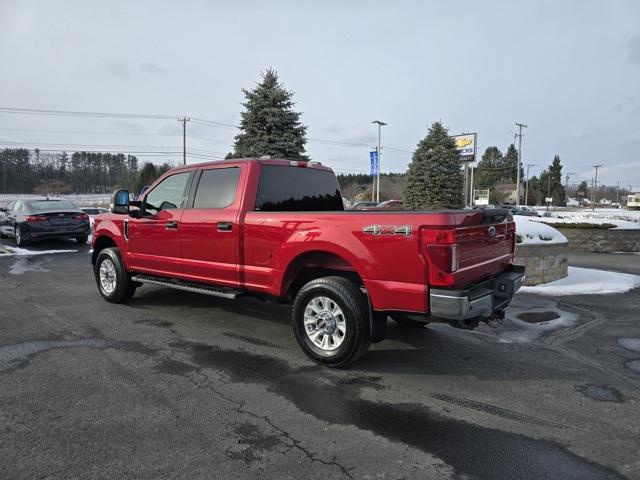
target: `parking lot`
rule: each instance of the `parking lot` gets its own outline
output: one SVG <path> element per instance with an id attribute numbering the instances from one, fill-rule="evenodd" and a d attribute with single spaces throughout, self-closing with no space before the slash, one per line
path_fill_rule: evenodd
<path id="1" fill-rule="evenodd" d="M 89 247 L 62 241 L 29 249 L 34 250 L 75 250 L 67 253 L 0 257 L 0 470 L 2 478 L 454 478 L 640 478 L 640 323 L 640 288 L 625 294 L 553 297 L 519 294 L 504 325 L 468 332 L 437 324 L 411 331 L 390 323 L 388 340 L 373 346 L 366 356 L 347 370 L 332 370 L 313 365 L 298 348 L 289 325 L 290 308 L 249 298 L 233 301 L 144 285 L 127 305 L 107 304 L 97 292 L 90 264 Z M 640 256 L 631 254 L 584 255 L 574 255 L 569 263 L 640 274 Z M 557 328 L 514 320 L 515 316 L 533 312 L 527 320 L 564 318 Z"/>

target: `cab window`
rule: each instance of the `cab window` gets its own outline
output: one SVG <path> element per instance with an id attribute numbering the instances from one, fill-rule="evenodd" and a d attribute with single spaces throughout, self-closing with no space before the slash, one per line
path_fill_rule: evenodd
<path id="1" fill-rule="evenodd" d="M 144 208 L 159 211 L 164 210 L 181 208 L 185 195 L 185 191 L 189 178 L 190 172 L 182 172 L 170 176 L 166 178 L 154 188 L 150 191 L 145 200 L 146 206 Z"/>
<path id="2" fill-rule="evenodd" d="M 232 204 L 235 199 L 240 171 L 239 167 L 233 167 L 229 168 L 219 168 L 204 170 L 200 178 L 194 200 L 193 208 L 212 209 L 225 208 Z"/>

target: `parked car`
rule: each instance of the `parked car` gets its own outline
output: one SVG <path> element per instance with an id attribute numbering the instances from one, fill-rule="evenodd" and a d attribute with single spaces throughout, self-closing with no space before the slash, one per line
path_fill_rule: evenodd
<path id="1" fill-rule="evenodd" d="M 84 212 L 89 215 L 91 229 L 93 229 L 94 222 L 94 218 L 99 215 L 104 213 L 108 213 L 109 211 L 110 210 L 100 207 L 80 207 L 80 209 Z"/>
<path id="2" fill-rule="evenodd" d="M 8 204 L 0 218 L 0 236 L 6 236 L 15 238 L 16 244 L 21 247 L 33 241 L 52 238 L 69 237 L 74 238 L 80 244 L 87 242 L 90 229 L 89 216 L 68 200 L 53 198 L 30 199 L 18 199 Z"/>
<path id="3" fill-rule="evenodd" d="M 80 207 L 81 210 L 89 215 L 90 218 L 96 216 L 100 214 L 107 213 L 109 212 L 109 209 L 104 208 L 100 207 Z"/>
<path id="4" fill-rule="evenodd" d="M 372 201 L 359 201 L 361 202 L 357 202 L 350 207 L 350 210 L 362 210 L 367 208 L 374 207 L 378 205 L 378 202 Z"/>
<path id="5" fill-rule="evenodd" d="M 533 216 L 540 217 L 540 215 L 535 211 L 527 207 L 526 209 L 524 206 L 508 205 L 503 205 L 502 208 L 508 209 L 511 213 L 513 215 L 529 216 Z"/>
<path id="6" fill-rule="evenodd" d="M 375 207 L 374 206 L 375 209 L 384 210 L 402 210 L 403 208 L 403 202 L 400 200 L 388 200 L 380 203 Z"/>
<path id="7" fill-rule="evenodd" d="M 338 182 L 331 169 L 315 163 L 268 159 L 232 159 L 223 161 L 177 167 L 163 174 L 139 200 L 131 201 L 128 190 L 114 192 L 112 213 L 96 217 L 91 256 L 97 288 L 106 301 L 117 303 L 129 301 L 139 286 L 146 283 L 233 299 L 247 293 L 293 304 L 292 327 L 300 348 L 315 362 L 334 367 L 343 367 L 364 355 L 370 344 L 385 339 L 388 316 L 404 327 L 422 327 L 428 322 L 445 322 L 458 328 L 472 329 L 482 321 L 503 318 L 505 309 L 524 280 L 524 267 L 513 265 L 515 249 L 515 224 L 506 210 L 448 211 L 344 211 Z"/>

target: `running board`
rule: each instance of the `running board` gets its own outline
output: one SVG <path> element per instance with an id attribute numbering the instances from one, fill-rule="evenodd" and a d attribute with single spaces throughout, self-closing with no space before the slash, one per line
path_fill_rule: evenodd
<path id="1" fill-rule="evenodd" d="M 137 282 L 153 284 L 181 290 L 215 296 L 230 299 L 234 299 L 244 292 L 238 290 L 216 287 L 204 284 L 195 283 L 145 275 L 136 275 L 131 277 L 131 280 Z"/>

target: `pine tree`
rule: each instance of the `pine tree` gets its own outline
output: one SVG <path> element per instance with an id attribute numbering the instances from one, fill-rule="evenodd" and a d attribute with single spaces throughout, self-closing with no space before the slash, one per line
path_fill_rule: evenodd
<path id="1" fill-rule="evenodd" d="M 502 170 L 498 170 L 502 167 L 503 161 L 503 155 L 497 146 L 491 146 L 486 148 L 486 149 L 482 156 L 474 173 L 474 182 L 477 189 L 493 189 L 502 173 Z"/>
<path id="2" fill-rule="evenodd" d="M 550 195 L 553 199 L 553 205 L 566 205 L 566 201 L 565 190 L 562 184 L 562 167 L 559 155 L 555 155 L 552 163 L 549 168 L 550 179 L 551 183 L 551 190 Z"/>
<path id="3" fill-rule="evenodd" d="M 240 132 L 235 138 L 234 150 L 227 158 L 258 157 L 269 154 L 273 157 L 298 160 L 308 160 L 305 150 L 306 138 L 306 127 L 301 122 L 301 113 L 294 111 L 293 92 L 286 90 L 283 85 L 279 82 L 277 72 L 269 68 L 264 74 L 261 73 L 262 81 L 251 91 L 242 89 L 246 99 L 243 104 L 245 111 L 241 113 Z"/>
<path id="4" fill-rule="evenodd" d="M 448 134 L 448 130 L 439 122 L 434 122 L 430 128 L 426 137 L 420 141 L 414 153 L 409 167 L 407 185 L 405 191 L 405 201 L 407 206 L 412 209 L 461 208 L 463 204 L 462 192 L 463 184 L 463 178 L 459 156 L 454 141 Z"/>

